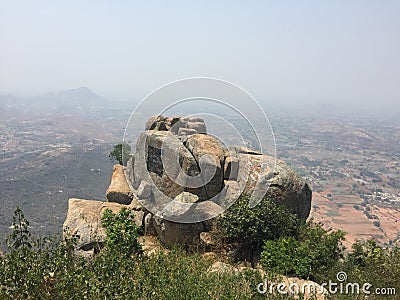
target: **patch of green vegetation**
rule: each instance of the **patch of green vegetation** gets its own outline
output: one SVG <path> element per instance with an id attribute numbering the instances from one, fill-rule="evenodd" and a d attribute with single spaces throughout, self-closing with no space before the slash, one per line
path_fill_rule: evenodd
<path id="1" fill-rule="evenodd" d="M 120 143 L 116 145 L 114 145 L 113 151 L 110 152 L 109 156 L 110 160 L 116 160 L 121 165 L 126 165 L 126 164 L 129 159 L 129 154 L 131 150 L 131 146 L 127 143 L 123 142 L 125 143 Z"/>
<path id="2" fill-rule="evenodd" d="M 266 270 L 272 271 L 280 274 L 300 277 L 306 279 L 310 278 L 315 280 L 321 277 L 321 274 L 326 274 L 334 264 L 336 264 L 343 257 L 344 249 L 342 245 L 345 235 L 344 231 L 334 231 L 328 234 L 320 225 L 308 222 L 301 226 L 298 237 L 288 236 L 281 237 L 277 240 L 269 240 L 265 241 L 261 255 L 261 263 Z"/>
<path id="3" fill-rule="evenodd" d="M 258 294 L 257 287 L 263 280 L 260 272 L 250 269 L 242 272 L 210 273 L 209 268 L 218 258 L 203 257 L 200 253 L 189 252 L 179 248 L 174 248 L 167 252 L 161 252 L 148 256 L 143 255 L 137 239 L 140 229 L 134 223 L 129 212 L 122 210 L 117 214 L 107 211 L 103 214 L 102 222 L 106 229 L 107 235 L 103 249 L 91 258 L 85 259 L 74 254 L 75 241 L 54 238 L 34 239 L 29 232 L 29 222 L 25 218 L 21 210 L 16 208 L 13 220 L 13 230 L 7 239 L 8 251 L 4 256 L 0 256 L 0 299 L 179 299 L 291 299 L 288 295 L 268 294 Z M 283 221 L 274 218 L 283 217 L 281 207 L 264 200 L 266 205 L 278 215 L 268 215 L 273 219 L 262 222 L 249 214 L 242 202 L 230 212 L 232 217 L 241 212 L 253 220 L 239 219 L 235 225 L 241 225 L 242 229 L 225 228 L 233 240 L 256 245 L 263 239 L 263 251 L 261 255 L 261 262 L 269 280 L 279 278 L 279 274 L 292 275 L 322 283 L 335 281 L 337 272 L 347 272 L 348 282 L 369 283 L 374 287 L 393 288 L 400 292 L 400 247 L 386 248 L 381 247 L 374 241 L 355 243 L 348 255 L 344 257 L 342 243 L 345 234 L 341 231 L 326 232 L 321 226 L 311 222 L 304 223 L 285 217 Z M 362 299 L 355 295 L 336 294 L 333 299 Z M 262 225 L 267 225 L 268 230 L 255 233 Z M 281 222 L 285 222 L 294 228 L 287 230 Z M 239 232 L 245 233 L 248 240 L 238 237 Z M 380 299 L 377 295 L 371 294 L 368 299 Z"/>
<path id="4" fill-rule="evenodd" d="M 330 273 L 322 280 L 326 281 L 336 277 L 337 272 L 345 272 L 347 275 L 347 282 L 355 282 L 361 284 L 368 283 L 372 285 L 368 299 L 397 299 L 400 288 L 400 281 L 397 279 L 400 278 L 400 248 L 397 246 L 390 248 L 386 248 L 379 246 L 375 240 L 371 240 L 364 242 L 357 242 L 352 245 L 351 251 L 346 258 L 333 266 Z M 376 288 L 384 289 L 388 293 L 393 293 L 386 295 L 378 295 L 374 292 Z M 339 295 L 337 299 L 355 299 L 355 295 Z"/>
<path id="5" fill-rule="evenodd" d="M 120 254 L 129 257 L 134 254 L 142 254 L 142 247 L 138 240 L 140 233 L 142 233 L 142 228 L 135 224 L 135 216 L 131 211 L 124 207 L 117 214 L 113 213 L 111 209 L 106 209 L 103 214 L 101 221 L 102 226 L 106 229 L 106 238 L 103 251 L 107 252 Z"/>
<path id="6" fill-rule="evenodd" d="M 115 215 L 107 211 L 103 216 L 103 222 L 107 229 L 107 242 L 115 242 L 120 246 L 111 248 L 111 251 L 102 251 L 90 259 L 84 259 L 73 254 L 74 241 L 47 240 L 40 240 L 34 241 L 27 230 L 28 221 L 24 218 L 21 209 L 16 209 L 14 230 L 9 239 L 9 250 L 5 256 L 0 256 L 0 299 L 266 299 L 257 292 L 257 286 L 262 280 L 259 272 L 250 270 L 239 273 L 225 274 L 209 273 L 208 268 L 212 265 L 213 261 L 196 253 L 189 253 L 182 249 L 176 248 L 165 254 L 161 252 L 148 257 L 140 254 L 136 245 L 133 249 L 136 255 L 130 257 L 124 254 L 125 246 L 130 239 L 115 233 L 119 230 L 130 237 L 136 234 L 136 228 L 130 229 L 129 222 L 121 221 L 121 217 L 127 214 L 124 210 Z"/>
<path id="7" fill-rule="evenodd" d="M 340 215 L 339 211 L 335 210 L 330 210 L 328 211 L 327 211 L 326 215 L 330 217 L 339 216 L 340 216 Z"/>
<path id="8" fill-rule="evenodd" d="M 261 251 L 262 246 L 265 240 L 274 240 L 284 236 L 289 236 L 296 235 L 299 225 L 302 221 L 298 220 L 295 215 L 289 212 L 288 209 L 281 205 L 275 204 L 271 199 L 265 198 L 256 206 L 252 208 L 249 207 L 250 198 L 246 195 L 242 195 L 218 220 L 218 226 L 227 242 L 241 245 L 241 249 L 251 249 L 253 254 Z"/>

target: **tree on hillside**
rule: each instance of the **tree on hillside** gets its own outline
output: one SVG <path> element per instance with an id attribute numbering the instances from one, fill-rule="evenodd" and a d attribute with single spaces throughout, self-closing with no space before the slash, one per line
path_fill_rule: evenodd
<path id="1" fill-rule="evenodd" d="M 129 158 L 129 154 L 131 150 L 131 146 L 128 143 L 124 142 L 116 145 L 114 145 L 114 147 L 113 151 L 110 152 L 109 157 L 112 160 L 117 160 L 120 165 L 125 165 Z"/>

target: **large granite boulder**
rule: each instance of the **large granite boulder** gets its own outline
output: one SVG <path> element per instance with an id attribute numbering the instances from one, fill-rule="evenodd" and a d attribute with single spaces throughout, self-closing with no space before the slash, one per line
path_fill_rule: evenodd
<path id="1" fill-rule="evenodd" d="M 270 156 L 244 153 L 239 153 L 239 164 L 246 170 L 240 174 L 249 174 L 244 178 L 239 174 L 238 184 L 245 184 L 243 193 L 250 195 L 254 192 L 259 193 L 264 197 L 268 197 L 277 203 L 284 204 L 291 212 L 296 214 L 299 218 L 306 219 L 310 213 L 311 205 L 312 192 L 305 180 L 298 175 L 292 168 L 283 161 Z M 260 173 L 262 163 L 268 166 Z M 269 166 L 275 166 L 274 169 L 267 167 Z"/>
<path id="2" fill-rule="evenodd" d="M 197 164 L 201 166 L 201 171 L 204 183 L 205 195 L 199 195 L 200 199 L 205 201 L 211 199 L 219 194 L 223 187 L 223 171 L 224 153 L 221 144 L 215 137 L 204 134 L 194 134 L 187 138 L 185 145 L 193 156 Z M 197 193 L 199 189 L 194 189 L 193 193 Z M 209 179 L 209 181 L 205 180 Z"/>
<path id="3" fill-rule="evenodd" d="M 135 215 L 135 224 L 141 227 L 144 223 L 145 212 L 139 208 L 134 206 L 128 206 L 113 202 L 104 202 L 93 200 L 89 200 L 70 198 L 68 204 L 68 210 L 66 219 L 63 225 L 63 235 L 65 239 L 76 238 L 76 250 L 83 252 L 90 252 L 101 247 L 105 239 L 105 230 L 101 225 L 101 217 L 106 209 L 111 209 L 114 213 L 118 213 L 121 208 L 125 207 L 132 210 Z"/>
<path id="4" fill-rule="evenodd" d="M 193 155 L 178 136 L 166 131 L 161 131 L 149 130 L 142 133 L 138 140 L 136 150 L 134 157 L 134 174 L 135 181 L 131 183 L 134 188 L 138 188 L 143 180 L 154 183 L 153 193 L 159 200 L 164 196 L 168 197 L 172 199 L 183 192 L 186 191 L 196 194 L 203 199 L 206 197 L 206 192 L 201 180 L 200 171 L 198 163 Z M 198 182 L 195 189 L 188 187 L 188 179 Z"/>
<path id="5" fill-rule="evenodd" d="M 181 245 L 196 245 L 200 240 L 200 233 L 205 230 L 204 224 L 202 222 L 194 223 L 181 223 L 169 221 L 158 217 L 153 217 L 153 225 L 161 242 L 166 246 L 170 246 L 178 244 Z"/>

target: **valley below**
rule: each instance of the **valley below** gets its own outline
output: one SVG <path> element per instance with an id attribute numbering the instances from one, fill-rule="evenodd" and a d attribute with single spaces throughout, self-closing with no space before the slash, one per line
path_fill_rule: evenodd
<path id="1" fill-rule="evenodd" d="M 45 109 L 46 105 L 31 109 L 3 98 L 0 127 L 0 229 L 1 247 L 5 248 L 5 238 L 10 232 L 13 211 L 17 206 L 21 207 L 30 223 L 31 232 L 42 236 L 62 233 L 62 225 L 67 214 L 68 199 L 72 197 L 104 201 L 105 193 L 111 178 L 113 162 L 107 157 L 114 145 L 121 142 L 126 123 L 134 106 L 126 104 L 117 106 L 106 103 L 85 89 L 78 92 L 101 104 L 82 107 L 64 105 L 62 109 L 57 109 L 57 105 L 52 105 L 50 110 Z M 397 120 L 337 113 L 333 115 L 328 113 L 275 110 L 267 111 L 275 134 L 278 158 L 285 161 L 307 179 L 313 191 L 311 218 L 323 224 L 326 229 L 341 229 L 348 233 L 345 244 L 348 248 L 355 240 L 375 238 L 383 245 L 390 246 L 399 241 L 400 229 L 400 126 Z M 237 142 L 229 131 L 222 129 L 228 141 Z M 52 95 L 55 104 L 59 95 Z"/>

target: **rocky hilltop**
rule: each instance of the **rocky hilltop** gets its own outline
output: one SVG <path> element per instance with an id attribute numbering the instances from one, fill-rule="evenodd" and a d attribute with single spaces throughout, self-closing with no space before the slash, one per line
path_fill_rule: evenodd
<path id="1" fill-rule="evenodd" d="M 104 238 L 104 231 L 99 223 L 103 209 L 109 208 L 116 212 L 122 207 L 127 207 L 135 213 L 137 225 L 143 226 L 145 235 L 158 236 L 161 242 L 168 246 L 176 243 L 185 244 L 201 240 L 205 232 L 212 230 L 213 221 L 243 193 L 257 197 L 270 197 L 274 201 L 282 204 L 299 217 L 304 219 L 309 216 L 311 205 L 311 190 L 305 181 L 291 168 L 285 162 L 241 146 L 224 146 L 216 137 L 207 134 L 205 122 L 199 118 L 171 117 L 155 116 L 147 121 L 143 132 L 138 139 L 135 152 L 131 154 L 126 166 L 115 165 L 110 185 L 106 193 L 106 202 L 90 200 L 70 199 L 67 217 L 64 226 L 64 237 L 78 236 L 77 251 L 93 251 L 95 243 L 101 243 Z"/>

